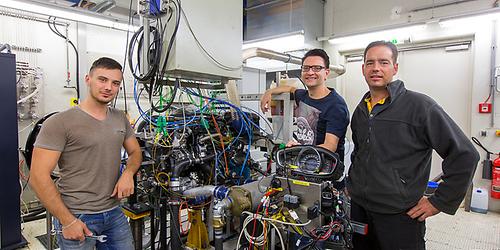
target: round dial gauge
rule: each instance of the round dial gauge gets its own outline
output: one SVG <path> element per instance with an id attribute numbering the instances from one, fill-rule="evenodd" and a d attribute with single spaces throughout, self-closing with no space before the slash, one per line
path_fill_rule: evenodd
<path id="1" fill-rule="evenodd" d="M 315 172 L 315 173 L 319 172 L 319 169 L 321 164 L 321 160 L 318 155 L 314 154 L 310 154 L 303 156 L 300 160 L 300 167 L 304 170 L 311 172 Z"/>

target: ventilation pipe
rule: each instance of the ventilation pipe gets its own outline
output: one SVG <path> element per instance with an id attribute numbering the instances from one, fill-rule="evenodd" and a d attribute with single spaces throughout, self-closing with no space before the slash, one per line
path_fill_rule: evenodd
<path id="1" fill-rule="evenodd" d="M 286 63 L 290 63 L 300 65 L 302 64 L 302 58 L 288 54 L 261 48 L 249 48 L 242 51 L 243 62 L 250 58 L 258 57 L 281 61 Z M 345 67 L 342 65 L 330 65 L 330 70 L 339 76 L 345 73 Z"/>

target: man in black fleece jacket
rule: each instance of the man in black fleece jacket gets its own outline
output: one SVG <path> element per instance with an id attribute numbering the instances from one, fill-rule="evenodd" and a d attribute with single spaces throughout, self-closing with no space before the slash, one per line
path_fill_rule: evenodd
<path id="1" fill-rule="evenodd" d="M 398 70 L 396 45 L 388 42 L 379 41 L 369 44 L 364 52 L 363 74 L 369 88 L 354 112 L 351 123 L 352 136 L 355 147 L 352 157 L 352 163 L 349 173 L 347 188 L 352 199 L 351 216 L 352 220 L 368 224 L 368 236 L 355 234 L 353 241 L 354 249 L 425 249 L 425 219 L 442 211 L 451 215 L 455 213 L 464 197 L 475 171 L 479 157 L 477 150 L 456 124 L 434 100 L 423 94 L 407 90 L 402 81 L 392 79 Z M 427 198 L 423 196 L 430 174 L 432 153 L 433 149 L 444 159 L 442 164 L 443 180 L 433 195 Z"/>

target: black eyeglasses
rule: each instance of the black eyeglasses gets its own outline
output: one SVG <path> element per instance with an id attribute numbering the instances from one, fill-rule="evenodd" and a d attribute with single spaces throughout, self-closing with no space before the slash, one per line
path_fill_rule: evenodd
<path id="1" fill-rule="evenodd" d="M 326 67 L 317 65 L 310 65 L 312 66 L 306 65 L 301 66 L 302 72 L 308 72 L 311 68 L 313 72 L 319 72 L 323 69 L 326 69 Z"/>

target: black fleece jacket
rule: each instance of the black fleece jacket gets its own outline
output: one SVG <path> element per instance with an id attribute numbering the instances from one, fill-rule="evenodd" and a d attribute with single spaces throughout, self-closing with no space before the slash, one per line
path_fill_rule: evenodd
<path id="1" fill-rule="evenodd" d="M 383 106 L 369 113 L 364 100 L 370 93 L 365 95 L 355 110 L 351 122 L 352 136 L 355 147 L 351 157 L 352 163 L 349 172 L 347 187 L 352 199 L 358 204 L 370 211 L 387 214 L 401 213 L 406 211 L 418 203 L 426 188 L 430 173 L 433 148 L 443 159 L 442 167 L 443 175 L 443 181 L 429 200 L 437 209 L 448 214 L 454 214 L 463 199 L 474 174 L 479 158 L 479 154 L 470 141 L 456 124 L 434 100 L 423 94 L 408 90 L 404 86 L 403 81 L 395 80 L 388 85 L 389 96 Z"/>

